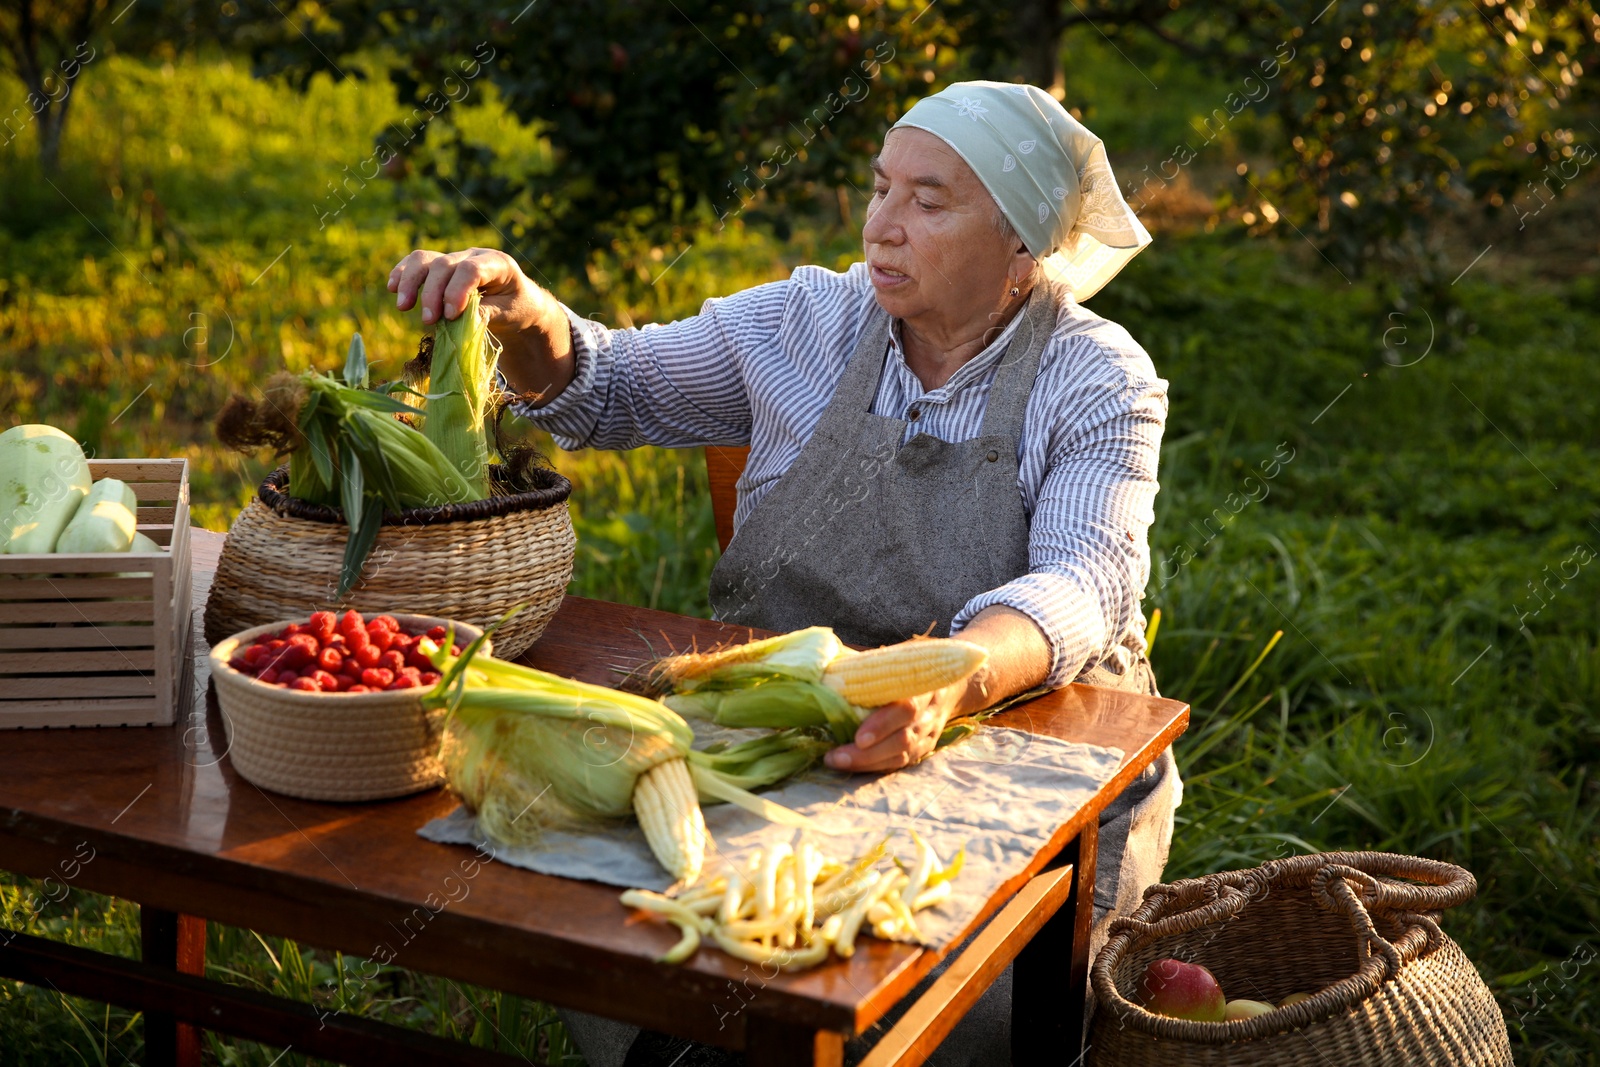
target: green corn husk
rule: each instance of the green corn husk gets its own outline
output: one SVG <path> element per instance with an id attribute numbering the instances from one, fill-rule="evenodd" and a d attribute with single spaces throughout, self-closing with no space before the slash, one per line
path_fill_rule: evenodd
<path id="1" fill-rule="evenodd" d="M 417 415 L 417 410 L 392 395 L 397 386 L 381 391 L 370 390 L 364 345 L 358 333 L 353 339 L 341 378 L 309 371 L 300 374 L 280 373 L 269 380 L 259 403 L 235 395 L 218 416 L 215 432 L 223 444 L 246 452 L 267 446 L 289 454 L 291 496 L 314 503 L 342 508 L 350 529 L 336 597 L 343 597 L 355 583 L 378 535 L 383 511 L 469 502 L 485 497 L 425 435 L 395 417 Z"/>
<path id="2" fill-rule="evenodd" d="M 312 397 L 300 410 L 299 431 L 308 444 L 316 489 L 335 487 L 350 530 L 336 595 L 341 598 L 354 586 L 380 531 L 383 511 L 469 502 L 480 498 L 469 483 L 422 434 L 393 417 L 413 409 L 391 396 L 351 387 L 328 376 L 309 373 L 301 377 Z M 292 452 L 290 492 L 300 496 L 295 487 Z"/>
<path id="3" fill-rule="evenodd" d="M 708 720 L 727 727 L 784 730 L 827 730 L 836 744 L 849 743 L 869 710 L 852 704 L 822 680 L 827 666 L 847 649 L 828 627 L 812 627 L 704 654 L 688 654 L 665 658 L 652 665 L 643 683 L 646 691 L 660 693 L 662 702 L 684 717 Z M 948 723 L 936 744 L 940 748 L 974 734 L 982 720 L 1011 705 L 1038 695 L 1046 690 L 1036 689 L 1010 698 L 980 714 Z"/>
<path id="4" fill-rule="evenodd" d="M 649 683 L 657 690 L 684 693 L 706 690 L 732 690 L 778 680 L 821 683 L 826 667 L 844 651 L 845 647 L 830 628 L 816 626 L 703 654 L 690 653 L 660 660 L 652 667 Z"/>
<path id="5" fill-rule="evenodd" d="M 447 775 L 470 806 L 480 810 L 495 786 L 496 761 L 520 777 L 519 792 L 548 786 L 550 805 L 536 816 L 542 823 L 569 824 L 588 818 L 619 818 L 631 813 L 633 788 L 638 777 L 665 760 L 684 757 L 689 746 L 667 730 L 619 705 L 567 692 L 554 682 L 549 693 L 523 689 L 468 689 L 457 703 L 448 730 L 463 750 L 460 765 L 446 757 Z M 476 758 L 476 769 L 463 763 Z"/>
<path id="6" fill-rule="evenodd" d="M 724 726 L 778 729 L 816 727 L 826 727 L 838 742 L 844 743 L 852 738 L 865 712 L 849 703 L 836 691 L 824 684 L 780 678 L 750 684 L 747 688 L 729 689 L 706 687 L 682 694 L 666 695 L 662 702 L 685 717 L 705 719 Z"/>
<path id="7" fill-rule="evenodd" d="M 846 649 L 829 627 L 811 627 L 706 654 L 687 654 L 659 660 L 650 671 L 646 688 L 665 691 L 662 701 L 684 716 L 709 720 L 725 726 L 777 729 L 826 728 L 838 744 L 849 742 L 867 712 L 849 703 L 835 690 L 822 683 L 826 667 Z"/>
<path id="8" fill-rule="evenodd" d="M 702 750 L 691 750 L 687 758 L 698 767 L 716 772 L 725 780 L 743 789 L 753 791 L 787 779 L 807 769 L 820 759 L 833 745 L 802 730 L 786 730 L 731 746 L 714 745 Z"/>
<path id="9" fill-rule="evenodd" d="M 487 329 L 487 314 L 482 310 L 480 292 L 474 289 L 458 319 L 440 322 L 434 334 L 429 373 L 428 395 L 423 405 L 422 432 L 459 471 L 480 499 L 490 496 L 490 458 L 489 437 L 499 345 Z"/>
<path id="10" fill-rule="evenodd" d="M 565 678 L 479 654 L 481 639 L 455 658 L 439 647 L 430 653 L 443 679 L 423 700 L 430 707 L 450 709 L 441 752 L 449 784 L 478 816 L 480 829 L 494 842 L 514 846 L 532 845 L 546 828 L 568 829 L 630 814 L 636 779 L 659 763 L 676 758 L 687 758 L 703 803 L 729 801 L 770 818 L 804 824 L 803 818 L 749 793 L 805 769 L 829 746 L 801 734 L 764 738 L 710 754 L 692 751 L 693 732 L 680 716 L 656 700 Z"/>

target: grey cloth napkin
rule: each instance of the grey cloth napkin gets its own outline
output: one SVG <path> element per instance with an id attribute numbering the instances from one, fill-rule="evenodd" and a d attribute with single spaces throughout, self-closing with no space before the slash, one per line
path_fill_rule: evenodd
<path id="1" fill-rule="evenodd" d="M 965 740 L 946 747 L 915 766 L 887 775 L 848 775 L 820 767 L 761 795 L 810 817 L 820 830 L 810 840 L 839 861 L 861 854 L 889 833 L 889 850 L 908 864 L 916 855 L 908 830 L 913 828 L 932 844 L 945 864 L 964 846 L 967 860 L 947 902 L 918 913 L 919 926 L 930 943 L 941 948 L 955 938 L 1002 883 L 1020 872 L 1052 835 L 1112 777 L 1123 758 L 1122 750 L 1063 741 L 1012 729 L 986 726 Z M 496 860 L 549 875 L 590 880 L 621 887 L 665 890 L 672 882 L 653 857 L 638 826 L 630 821 L 596 827 L 591 833 L 546 832 L 537 848 L 494 848 Z M 769 823 L 732 805 L 716 804 L 703 809 L 710 837 L 704 869 L 711 875 L 730 862 L 740 869 L 751 850 L 795 838 L 796 829 Z M 462 808 L 429 822 L 417 832 L 431 841 L 488 847 L 470 813 Z M 697 734 L 712 736 L 696 723 Z"/>

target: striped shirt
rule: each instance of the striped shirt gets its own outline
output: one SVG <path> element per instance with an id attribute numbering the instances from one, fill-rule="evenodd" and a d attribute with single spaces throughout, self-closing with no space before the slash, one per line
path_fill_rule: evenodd
<path id="1" fill-rule="evenodd" d="M 577 369 L 573 382 L 547 406 L 520 410 L 566 449 L 750 445 L 750 459 L 737 488 L 736 529 L 778 482 L 816 428 L 876 303 L 865 265 L 857 262 L 843 274 L 813 266 L 799 267 L 790 278 L 705 302 L 699 315 L 671 323 L 612 330 L 568 310 Z M 1151 569 L 1147 536 L 1153 513 L 1159 448 L 1167 409 L 1166 387 L 1146 353 L 1122 327 L 1064 299 L 1026 408 L 1018 454 L 1018 491 L 1029 519 L 1029 572 L 969 600 L 951 624 L 954 633 L 990 605 L 1006 605 L 1031 617 L 1046 637 L 1054 656 L 1048 684 L 1062 686 L 1110 656 L 1119 673 L 1145 645 L 1139 604 Z M 926 390 L 905 362 L 895 326 L 872 412 L 904 419 L 913 405 L 920 414 L 906 429 L 956 443 L 977 436 L 999 358 L 1022 317 L 1019 313 L 1003 334 L 935 390 Z"/>

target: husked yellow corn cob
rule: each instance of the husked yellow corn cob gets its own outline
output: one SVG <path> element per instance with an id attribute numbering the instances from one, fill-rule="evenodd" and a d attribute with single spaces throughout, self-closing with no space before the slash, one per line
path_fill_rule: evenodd
<path id="1" fill-rule="evenodd" d="M 658 764 L 639 777 L 633 790 L 633 808 L 650 848 L 664 869 L 686 885 L 698 878 L 703 862 L 707 833 L 697 794 L 684 759 L 674 758 Z"/>
<path id="2" fill-rule="evenodd" d="M 923 638 L 856 653 L 846 653 L 833 660 L 825 669 L 823 681 L 853 705 L 868 708 L 919 695 L 948 686 L 966 678 L 983 666 L 987 659 L 987 650 L 970 642 L 947 638 Z"/>

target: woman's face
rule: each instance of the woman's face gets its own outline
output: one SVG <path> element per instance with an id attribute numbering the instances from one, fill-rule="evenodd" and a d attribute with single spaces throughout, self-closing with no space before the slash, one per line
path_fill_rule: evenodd
<path id="1" fill-rule="evenodd" d="M 918 128 L 890 130 L 881 153 L 872 163 L 876 181 L 863 232 L 864 255 L 879 304 L 894 317 L 958 332 L 969 323 L 984 327 L 996 307 L 1004 303 L 1013 278 L 1025 276 L 1032 261 L 1024 250 L 1019 257 L 1017 243 L 1003 238 L 995 227 L 996 204 L 970 167 L 941 139 Z"/>

